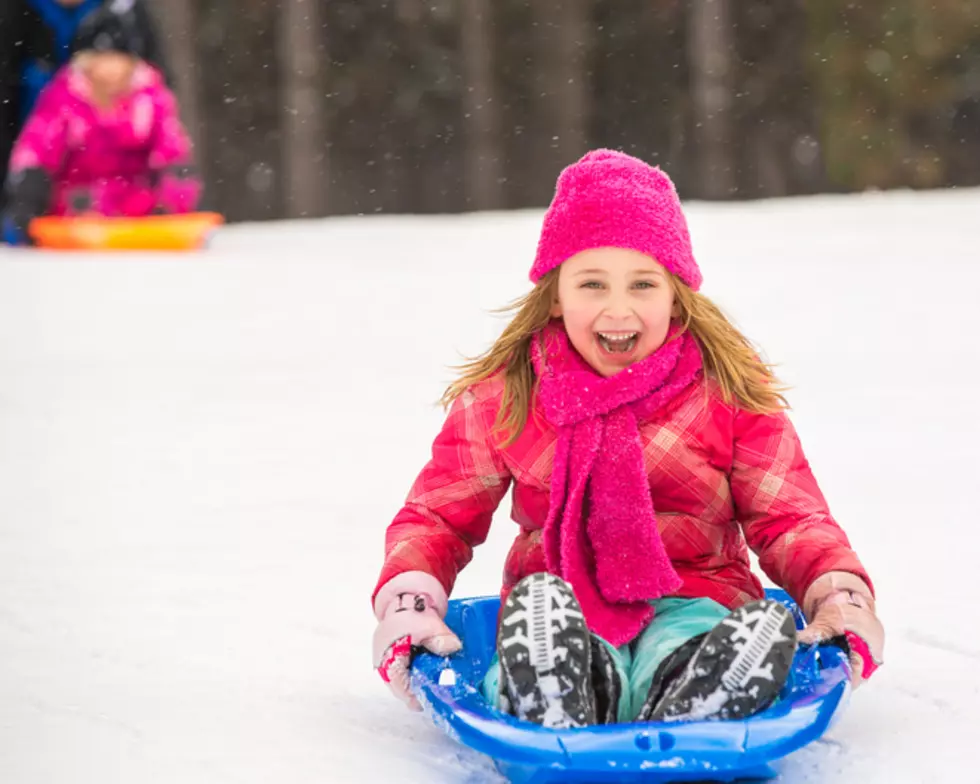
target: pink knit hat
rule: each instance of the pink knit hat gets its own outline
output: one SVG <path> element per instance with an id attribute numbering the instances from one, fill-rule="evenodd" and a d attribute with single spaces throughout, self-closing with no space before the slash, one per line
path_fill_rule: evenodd
<path id="1" fill-rule="evenodd" d="M 693 255 L 686 221 L 673 183 L 664 172 L 624 153 L 601 148 L 588 153 L 577 162 L 564 169 L 558 179 L 555 195 L 546 214 L 530 279 L 535 283 L 570 257 L 584 250 L 602 247 L 632 249 L 651 256 L 695 291 L 701 287 L 702 276 Z"/>

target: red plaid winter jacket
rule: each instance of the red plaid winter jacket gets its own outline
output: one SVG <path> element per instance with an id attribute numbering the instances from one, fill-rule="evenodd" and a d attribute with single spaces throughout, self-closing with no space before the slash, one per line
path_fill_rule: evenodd
<path id="1" fill-rule="evenodd" d="M 792 424 L 784 414 L 751 414 L 723 402 L 716 384 L 702 380 L 663 409 L 655 419 L 640 426 L 653 503 L 663 542 L 683 583 L 676 596 L 709 597 L 731 608 L 763 595 L 761 583 L 750 571 L 748 546 L 758 555 L 761 568 L 799 603 L 812 580 L 831 570 L 852 572 L 871 584 L 847 537 L 834 520 L 812 474 Z M 546 569 L 540 538 L 549 507 L 549 483 L 557 433 L 539 415 L 531 417 L 517 442 L 502 449 L 490 434 L 501 402 L 503 384 L 499 376 L 475 386 L 456 400 L 433 446 L 432 458 L 415 481 L 405 504 L 386 531 L 386 559 L 374 594 L 384 583 L 402 572 L 418 570 L 434 575 L 450 594 L 458 572 L 471 560 L 472 548 L 486 540 L 493 513 L 509 487 L 513 484 L 512 517 L 520 528 L 505 565 L 503 595 L 523 576 Z"/>

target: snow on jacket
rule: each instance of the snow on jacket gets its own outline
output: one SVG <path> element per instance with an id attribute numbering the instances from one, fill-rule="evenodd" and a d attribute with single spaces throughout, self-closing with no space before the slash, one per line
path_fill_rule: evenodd
<path id="1" fill-rule="evenodd" d="M 186 171 L 191 161 L 191 142 L 179 119 L 175 98 L 157 70 L 142 62 L 134 70 L 130 92 L 109 108 L 100 108 L 93 102 L 89 81 L 78 67 L 70 64 L 61 70 L 44 90 L 14 147 L 10 164 L 11 175 L 37 166 L 45 170 L 53 181 L 49 214 L 61 215 L 90 210 L 106 216 L 141 216 L 156 212 L 190 212 L 196 207 L 201 191 L 200 180 Z"/>
<path id="2" fill-rule="evenodd" d="M 761 583 L 750 570 L 749 547 L 755 552 L 765 573 L 799 603 L 810 584 L 827 571 L 847 571 L 872 584 L 845 535 L 830 513 L 810 469 L 793 426 L 785 414 L 755 415 L 723 402 L 716 384 L 702 379 L 639 428 L 659 530 L 672 564 L 684 582 L 676 597 L 709 597 L 732 609 L 764 594 Z M 504 568 L 503 596 L 525 575 L 547 570 L 540 539 L 549 508 L 549 482 L 557 433 L 533 411 L 521 436 L 511 446 L 501 447 L 491 433 L 503 395 L 503 381 L 498 376 L 472 387 L 455 401 L 433 446 L 432 457 L 417 478 L 404 505 L 386 531 L 386 559 L 374 595 L 390 579 L 403 572 L 420 570 L 436 577 L 449 595 L 459 571 L 472 559 L 472 548 L 486 540 L 493 513 L 512 484 L 512 519 L 520 526 Z"/>

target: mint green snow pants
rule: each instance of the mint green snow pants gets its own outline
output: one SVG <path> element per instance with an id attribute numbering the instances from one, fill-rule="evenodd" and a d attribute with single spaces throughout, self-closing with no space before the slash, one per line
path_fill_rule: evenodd
<path id="1" fill-rule="evenodd" d="M 612 655 L 623 688 L 618 708 L 618 723 L 627 723 L 633 720 L 645 702 L 654 676 L 660 664 L 683 643 L 714 628 L 730 612 L 724 606 L 708 598 L 689 599 L 667 598 L 653 602 L 656 614 L 647 628 L 631 643 L 617 648 L 602 640 Z M 499 707 L 499 662 L 495 654 L 483 683 L 483 693 L 490 704 Z"/>

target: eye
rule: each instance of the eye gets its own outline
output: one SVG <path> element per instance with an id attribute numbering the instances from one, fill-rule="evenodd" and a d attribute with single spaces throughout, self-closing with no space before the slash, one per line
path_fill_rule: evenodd
<path id="1" fill-rule="evenodd" d="M 642 280 L 634 283 L 634 288 L 641 289 L 651 289 L 659 287 L 655 282 L 647 280 Z"/>
<path id="2" fill-rule="evenodd" d="M 583 289 L 598 289 L 602 288 L 602 284 L 598 281 L 592 280 L 583 282 L 579 287 Z"/>

